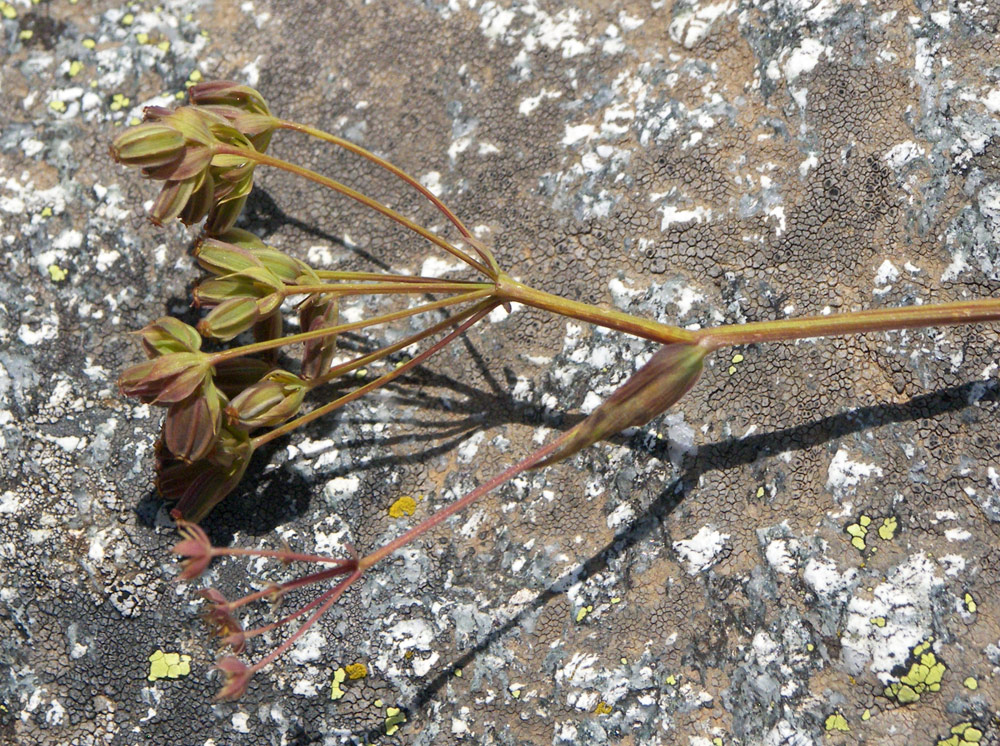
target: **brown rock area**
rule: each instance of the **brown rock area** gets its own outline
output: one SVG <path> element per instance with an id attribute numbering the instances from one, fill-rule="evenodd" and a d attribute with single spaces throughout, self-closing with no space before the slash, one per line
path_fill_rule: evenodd
<path id="1" fill-rule="evenodd" d="M 242 701 L 216 704 L 215 648 L 199 621 L 193 586 L 174 585 L 173 530 L 153 487 L 153 446 L 162 412 L 119 397 L 114 379 L 141 354 L 127 332 L 168 313 L 196 321 L 188 293 L 199 274 L 188 254 L 195 232 L 148 224 L 143 207 L 156 188 L 110 162 L 107 143 L 150 104 L 171 105 L 193 81 L 227 77 L 257 86 L 276 113 L 347 136 L 417 176 L 480 234 L 511 274 L 549 291 L 687 327 L 994 296 L 1000 289 L 1000 6 L 995 1 L 679 0 L 298 0 L 0 1 L 0 548 L 0 744 L 66 744 L 681 744 L 693 746 L 848 744 L 954 745 L 1000 743 L 1000 337 L 996 326 L 936 329 L 747 347 L 710 358 L 702 380 L 680 404 L 653 423 L 506 486 L 451 524 L 372 572 L 280 664 L 257 676 Z M 216 542 L 337 552 L 348 541 L 368 551 L 515 461 L 607 396 L 653 352 L 649 344 L 521 308 L 483 325 L 402 382 L 258 453 L 245 483 L 204 523 Z M 243 224 L 282 249 L 325 268 L 410 270 L 448 257 L 360 207 L 286 174 L 262 169 Z M 443 219 L 391 178 L 348 154 L 284 132 L 272 152 L 342 180 L 443 231 Z M 228 560 L 212 565 L 209 582 L 227 591 L 258 588 L 285 570 Z M 402 495 L 416 498 L 415 515 L 390 518 L 389 507 Z M 358 662 L 368 674 L 334 686 L 338 670 Z"/>

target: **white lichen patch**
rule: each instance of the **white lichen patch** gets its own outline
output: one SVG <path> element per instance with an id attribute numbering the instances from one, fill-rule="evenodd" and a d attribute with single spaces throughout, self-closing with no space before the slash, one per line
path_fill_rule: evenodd
<path id="1" fill-rule="evenodd" d="M 934 594 L 944 581 L 937 573 L 935 564 L 924 553 L 918 553 L 891 571 L 884 582 L 874 587 L 872 593 L 856 591 L 847 606 L 847 619 L 841 639 L 843 660 L 853 674 L 860 674 L 867 668 L 885 684 L 890 680 L 892 669 L 906 660 L 912 649 L 932 633 Z M 884 619 L 884 626 L 873 624 L 872 619 Z"/>
<path id="2" fill-rule="evenodd" d="M 846 492 L 854 489 L 864 480 L 874 477 L 880 477 L 884 474 L 881 468 L 873 464 L 849 460 L 847 449 L 839 448 L 829 466 L 826 484 L 826 488 L 836 493 Z"/>
<path id="3" fill-rule="evenodd" d="M 717 557 L 723 550 L 730 535 L 724 534 L 709 526 L 703 526 L 695 535 L 688 539 L 674 542 L 672 545 L 674 550 L 688 566 L 688 573 L 694 574 L 711 566 L 715 562 Z"/>

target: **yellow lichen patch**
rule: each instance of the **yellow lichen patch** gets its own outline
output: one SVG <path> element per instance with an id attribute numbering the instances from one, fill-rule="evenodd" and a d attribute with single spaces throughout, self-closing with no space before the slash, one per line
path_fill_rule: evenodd
<path id="1" fill-rule="evenodd" d="M 398 730 L 400 725 L 406 722 L 406 718 L 399 708 L 393 707 L 388 707 L 386 711 L 385 726 L 386 735 L 391 736 Z"/>
<path id="2" fill-rule="evenodd" d="M 127 107 L 130 103 L 130 99 L 122 94 L 121 93 L 117 93 L 112 96 L 112 101 L 109 108 L 113 111 L 118 111 Z"/>
<path id="3" fill-rule="evenodd" d="M 144 32 L 140 32 L 135 35 L 135 37 L 138 43 L 144 45 L 149 42 L 149 37 L 148 33 Z"/>
<path id="4" fill-rule="evenodd" d="M 675 675 L 671 674 L 666 677 L 665 682 L 668 686 L 673 686 L 677 684 L 677 679 Z"/>
<path id="5" fill-rule="evenodd" d="M 4 18 L 9 20 L 17 17 L 17 11 L 13 6 L 6 2 L 0 2 L 0 14 Z"/>
<path id="6" fill-rule="evenodd" d="M 970 690 L 976 690 L 978 687 L 978 680 L 974 677 L 970 676 L 963 681 L 963 685 Z"/>
<path id="7" fill-rule="evenodd" d="M 736 372 L 737 368 L 736 366 L 744 360 L 744 355 L 737 353 L 732 356 L 731 360 L 731 364 L 728 370 L 729 375 L 732 375 Z"/>
<path id="8" fill-rule="evenodd" d="M 190 74 L 186 82 L 184 87 L 189 88 L 195 85 L 203 79 L 203 75 L 199 70 L 195 69 Z"/>
<path id="9" fill-rule="evenodd" d="M 976 613 L 977 609 L 977 604 L 971 594 L 967 592 L 964 596 L 964 602 L 969 613 Z"/>
<path id="10" fill-rule="evenodd" d="M 64 269 L 55 264 L 50 264 L 47 268 L 50 277 L 53 282 L 62 282 L 67 276 L 68 272 Z"/>
<path id="11" fill-rule="evenodd" d="M 361 662 L 346 665 L 345 669 L 348 679 L 353 680 L 361 679 L 367 676 L 367 667 Z"/>
<path id="12" fill-rule="evenodd" d="M 129 26 L 133 24 L 135 19 L 133 13 L 126 13 L 121 19 L 121 24 L 125 26 Z"/>
<path id="13" fill-rule="evenodd" d="M 916 646 L 912 652 L 914 660 L 906 674 L 900 678 L 900 682 L 891 684 L 884 689 L 884 696 L 901 704 L 908 704 L 918 701 L 923 693 L 940 691 L 940 684 L 946 669 L 945 664 L 937 659 L 934 653 L 929 651 L 931 639 Z"/>
<path id="14" fill-rule="evenodd" d="M 871 718 L 871 713 L 870 709 L 866 708 L 863 712 L 861 716 L 861 720 L 866 722 L 870 720 Z"/>
<path id="15" fill-rule="evenodd" d="M 716 737 L 712 739 L 712 742 L 713 746 L 724 746 L 724 742 L 722 738 L 720 737 Z"/>
<path id="16" fill-rule="evenodd" d="M 168 51 L 170 47 L 170 40 L 162 40 L 156 45 L 158 49 L 164 52 Z"/>
<path id="17" fill-rule="evenodd" d="M 87 49 L 94 49 L 96 46 L 96 41 L 90 38 L 86 38 L 82 41 L 82 45 Z"/>
<path id="18" fill-rule="evenodd" d="M 346 693 L 341 686 L 347 677 L 345 669 L 341 667 L 335 670 L 331 690 L 331 700 L 335 701 L 341 699 Z"/>
<path id="19" fill-rule="evenodd" d="M 65 112 L 68 109 L 64 101 L 58 100 L 52 100 L 49 105 L 52 110 L 61 113 Z"/>
<path id="20" fill-rule="evenodd" d="M 878 530 L 878 534 L 883 540 L 888 541 L 892 539 L 898 527 L 897 517 L 891 516 L 890 517 L 884 518 L 881 525 Z"/>
<path id="21" fill-rule="evenodd" d="M 177 653 L 166 653 L 161 649 L 156 651 L 148 657 L 150 668 L 147 680 L 152 681 L 167 678 L 174 679 L 190 674 L 190 656 Z"/>
<path id="22" fill-rule="evenodd" d="M 871 623 L 877 627 L 884 628 L 886 624 L 886 620 L 885 617 L 872 617 L 870 620 Z"/>
<path id="23" fill-rule="evenodd" d="M 859 521 L 848 525 L 845 530 L 851 537 L 851 543 L 857 550 L 864 550 L 866 547 L 865 539 L 867 535 L 868 531 L 867 527 L 870 523 L 870 518 L 862 515 Z"/>
<path id="24" fill-rule="evenodd" d="M 52 210 L 50 206 L 46 206 L 39 213 L 41 218 L 47 218 L 52 216 Z"/>
<path id="25" fill-rule="evenodd" d="M 837 731 L 840 732 L 848 732 L 850 729 L 849 724 L 842 714 L 838 713 L 834 713 L 827 717 L 825 724 L 826 731 L 831 732 Z"/>
<path id="26" fill-rule="evenodd" d="M 983 735 L 982 731 L 974 727 L 968 722 L 962 722 L 951 728 L 951 736 L 945 739 L 942 739 L 937 742 L 937 746 L 979 746 Z"/>
<path id="27" fill-rule="evenodd" d="M 585 617 L 593 611 L 593 605 L 588 605 L 579 609 L 576 615 L 575 619 L 577 623 L 581 622 Z"/>
<path id="28" fill-rule="evenodd" d="M 413 515 L 416 509 L 416 502 L 411 496 L 403 496 L 398 499 L 389 507 L 388 511 L 390 518 L 400 518 L 406 516 Z"/>
<path id="29" fill-rule="evenodd" d="M 83 70 L 84 66 L 83 63 L 78 60 L 72 60 L 69 65 L 68 72 L 68 76 L 72 78 L 79 74 Z"/>
<path id="30" fill-rule="evenodd" d="M 32 29 L 24 29 L 19 32 L 18 37 L 20 40 L 25 41 L 29 40 L 33 37 L 33 33 L 34 33 Z"/>
<path id="31" fill-rule="evenodd" d="M 599 701 L 595 708 L 594 713 L 600 715 L 606 715 L 611 713 L 614 709 L 610 705 L 603 701 Z"/>

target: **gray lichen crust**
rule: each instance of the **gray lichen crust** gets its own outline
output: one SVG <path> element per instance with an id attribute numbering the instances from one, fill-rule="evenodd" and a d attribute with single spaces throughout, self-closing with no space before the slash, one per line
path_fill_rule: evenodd
<path id="1" fill-rule="evenodd" d="M 166 313 L 188 314 L 191 236 L 174 224 L 160 231 L 140 218 L 152 191 L 111 164 L 106 144 L 148 105 L 176 102 L 189 82 L 223 76 L 258 86 L 276 112 L 353 138 L 418 176 L 489 243 L 512 274 L 554 292 L 690 326 L 979 297 L 1000 292 L 1000 9 L 995 2 L 706 1 L 379 0 L 132 3 L 0 1 L 4 53 L 0 108 L 0 558 L 0 742 L 16 744 L 542 744 L 996 744 L 1000 706 L 1000 415 L 996 327 L 931 330 L 752 347 L 715 359 L 684 403 L 642 430 L 515 481 L 437 534 L 371 573 L 280 666 L 258 677 L 242 702 L 213 705 L 212 650 L 167 550 L 175 539 L 150 483 L 158 412 L 117 397 L 114 377 L 139 354 L 126 332 Z M 284 540 L 298 548 L 341 553 L 348 542 L 369 550 L 489 476 L 594 407 L 653 352 L 647 344 L 514 308 L 384 395 L 368 399 L 259 455 L 248 481 L 205 524 L 216 540 L 252 546 Z M 284 174 L 261 172 L 247 224 L 284 249 L 323 266 L 445 272 L 449 263 L 393 226 Z M 275 139 L 273 151 L 357 186 L 405 213 L 442 222 L 388 177 L 347 156 L 288 135 Z M 210 582 L 231 591 L 278 577 L 281 569 L 234 561 L 213 564 Z"/>

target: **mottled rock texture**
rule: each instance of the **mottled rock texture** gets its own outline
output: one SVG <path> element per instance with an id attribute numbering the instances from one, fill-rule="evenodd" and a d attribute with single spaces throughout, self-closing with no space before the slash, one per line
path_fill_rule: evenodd
<path id="1" fill-rule="evenodd" d="M 141 209 L 155 189 L 109 162 L 107 142 L 152 102 L 166 103 L 197 78 L 230 77 L 257 85 L 277 112 L 353 138 L 422 178 L 487 239 L 510 272 L 548 290 L 688 326 L 997 295 L 1000 287 L 1000 7 L 995 0 L 735 1 L 300 0 L 136 3 L 7 0 L 0 4 L 0 449 L 0 740 L 5 744 L 723 744 L 996 744 L 1000 664 L 1000 396 L 997 327 L 919 331 L 750 347 L 714 357 L 694 392 L 660 421 L 505 487 L 455 523 L 368 576 L 282 664 L 259 676 L 242 702 L 214 705 L 213 650 L 167 550 L 176 538 L 152 489 L 152 447 L 161 413 L 117 396 L 116 373 L 141 355 L 126 332 L 166 313 L 198 318 L 189 307 L 191 232 L 148 225 Z M 605 396 L 652 352 L 647 345 L 523 309 L 486 325 L 383 396 L 368 399 L 258 455 L 247 482 L 205 524 L 217 541 L 342 552 L 345 541 L 369 550 L 523 454 Z M 284 249 L 328 267 L 420 269 L 435 251 L 359 208 L 284 174 L 262 171 L 246 224 Z M 274 152 L 331 174 L 442 228 L 442 221 L 394 181 L 348 156 L 289 134 L 275 138 Z M 210 581 L 230 592 L 282 573 L 236 561 L 213 565 Z M 337 670 L 357 662 L 369 671 L 330 698 Z M 399 496 L 417 498 L 415 516 L 388 516 Z M 169 653 L 192 656 L 158 679 Z"/>

